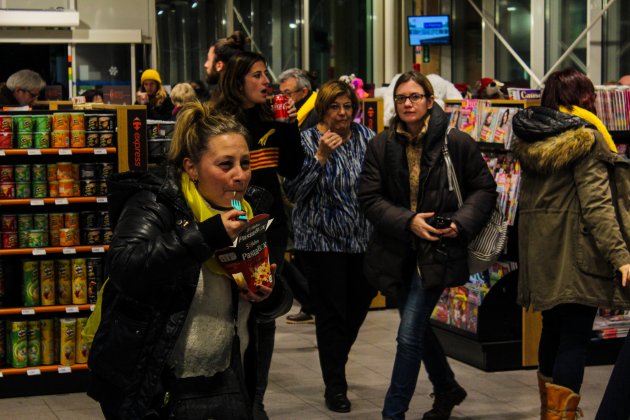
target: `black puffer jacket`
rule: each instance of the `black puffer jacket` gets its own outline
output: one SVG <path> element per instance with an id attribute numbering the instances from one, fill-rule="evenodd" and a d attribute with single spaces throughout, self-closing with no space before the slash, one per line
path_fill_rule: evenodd
<path id="1" fill-rule="evenodd" d="M 152 173 L 124 173 L 113 176 L 108 182 L 110 219 L 116 229 L 108 255 L 107 267 L 110 281 L 105 288 L 102 309 L 102 319 L 91 348 L 88 364 L 92 375 L 88 395 L 117 412 L 121 419 L 142 419 L 155 398 L 160 398 L 164 390 L 163 378 L 168 360 L 185 321 L 199 278 L 202 263 L 213 255 L 214 250 L 232 244 L 219 216 L 215 216 L 201 223 L 196 222 L 180 190 L 178 172 L 169 166 Z M 282 290 L 276 286 L 268 299 L 258 304 L 259 316 L 273 315 L 273 311 L 282 300 Z"/>
<path id="2" fill-rule="evenodd" d="M 387 295 L 395 295 L 403 282 L 409 280 L 411 272 L 417 264 L 426 283 L 443 286 L 452 286 L 464 284 L 469 276 L 467 261 L 467 243 L 476 236 L 488 219 L 496 202 L 496 185 L 476 144 L 470 136 L 458 130 L 452 130 L 448 137 L 449 151 L 456 171 L 464 201 L 459 209 L 455 193 L 449 190 L 442 151 L 448 120 L 442 109 L 436 103 L 431 110 L 428 131 L 423 141 L 417 213 L 430 212 L 450 217 L 460 228 L 459 238 L 448 239 L 448 257 L 445 263 L 438 262 L 434 255 L 436 243 L 418 239 L 408 228 L 415 213 L 410 210 L 409 174 L 404 139 L 391 128 L 375 137 L 368 146 L 360 181 L 358 197 L 368 218 L 375 228 L 366 253 L 366 275 L 373 285 L 380 285 L 380 290 Z"/>

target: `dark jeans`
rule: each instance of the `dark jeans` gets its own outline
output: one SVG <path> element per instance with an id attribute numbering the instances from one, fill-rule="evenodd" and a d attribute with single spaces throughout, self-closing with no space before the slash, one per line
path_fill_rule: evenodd
<path id="1" fill-rule="evenodd" d="M 603 398 L 596 416 L 596 420 L 625 420 L 630 419 L 630 334 L 627 335 L 623 346 L 619 354 L 607 386 Z"/>
<path id="2" fill-rule="evenodd" d="M 282 272 L 282 276 L 291 289 L 295 298 L 301 305 L 301 311 L 308 314 L 313 314 L 314 312 L 313 305 L 308 286 L 308 281 L 302 272 L 300 267 L 299 258 L 297 257 L 291 262 L 285 261 Z"/>
<path id="3" fill-rule="evenodd" d="M 424 290 L 420 275 L 414 270 L 408 289 L 400 292 L 398 304 L 401 320 L 398 331 L 397 340 L 397 348 L 390 386 L 386 395 L 382 413 L 384 417 L 395 419 L 404 419 L 411 399 L 414 393 L 421 364 L 423 360 L 435 393 L 447 392 L 453 389 L 456 383 L 442 347 L 429 325 L 430 317 L 434 307 L 442 293 L 442 289 Z"/>
<path id="4" fill-rule="evenodd" d="M 265 393 L 268 385 L 269 373 L 275 342 L 275 337 L 276 325 L 275 320 L 265 320 L 256 323 L 256 363 L 257 369 L 255 390 L 255 394 L 253 399 L 254 405 L 262 405 Z M 269 244 L 269 252 L 270 262 L 277 264 L 276 275 L 281 273 L 284 263 L 284 255 L 286 248 L 286 242 L 283 244 Z"/>
<path id="5" fill-rule="evenodd" d="M 326 389 L 326 396 L 332 396 L 340 393 L 345 395 L 347 391 L 345 368 L 350 350 L 356 339 L 360 328 L 367 314 L 372 300 L 376 294 L 376 290 L 368 284 L 363 274 L 363 254 L 356 254 L 333 252 L 319 252 L 297 251 L 301 259 L 315 306 L 315 316 L 316 335 L 321 369 Z"/>
<path id="6" fill-rule="evenodd" d="M 542 312 L 542 332 L 538 350 L 539 370 L 543 375 L 553 378 L 553 383 L 570 389 L 579 394 L 583 379 L 587 348 L 592 332 L 593 322 L 598 308 L 577 304 L 562 304 Z"/>

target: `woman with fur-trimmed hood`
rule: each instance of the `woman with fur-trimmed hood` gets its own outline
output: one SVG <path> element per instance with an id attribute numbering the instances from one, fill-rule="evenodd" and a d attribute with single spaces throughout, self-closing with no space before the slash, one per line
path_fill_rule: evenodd
<path id="1" fill-rule="evenodd" d="M 519 210 L 519 272 L 518 303 L 542 312 L 543 325 L 539 348 L 539 383 L 542 419 L 552 414 L 566 413 L 568 419 L 575 418 L 580 397 L 579 393 L 583 378 L 586 352 L 597 307 L 630 309 L 630 289 L 625 287 L 630 271 L 628 199 L 628 161 L 617 154 L 614 143 L 604 125 L 595 115 L 595 95 L 593 83 L 581 72 L 570 69 L 554 73 L 549 77 L 542 95 L 542 106 L 528 108 L 516 114 L 513 120 L 513 127 L 516 137 L 514 151 L 523 168 Z M 617 176 L 618 183 L 610 182 L 610 174 L 625 172 L 626 176 Z"/>

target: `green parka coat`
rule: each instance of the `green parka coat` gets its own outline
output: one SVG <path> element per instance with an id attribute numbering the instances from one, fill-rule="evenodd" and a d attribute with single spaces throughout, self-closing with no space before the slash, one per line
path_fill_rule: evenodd
<path id="1" fill-rule="evenodd" d="M 580 118 L 542 107 L 534 107 L 520 112 L 514 119 L 515 144 L 514 151 L 523 169 L 519 205 L 518 239 L 519 249 L 519 272 L 518 303 L 525 307 L 531 306 L 536 310 L 546 310 L 563 303 L 578 303 L 590 306 L 625 309 L 630 308 L 630 287 L 621 288 L 618 267 L 630 263 L 628 240 L 630 236 L 630 167 L 628 160 L 610 151 L 601 134 Z M 618 182 L 609 182 L 613 173 Z"/>

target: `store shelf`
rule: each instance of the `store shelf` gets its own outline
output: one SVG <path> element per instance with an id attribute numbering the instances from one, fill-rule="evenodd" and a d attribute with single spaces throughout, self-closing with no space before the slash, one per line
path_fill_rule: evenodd
<path id="1" fill-rule="evenodd" d="M 0 249 L 0 256 L 19 255 L 28 255 L 37 256 L 53 254 L 63 254 L 70 255 L 80 253 L 104 253 L 109 249 L 109 245 L 89 245 L 85 246 L 59 247 L 33 248 L 4 249 Z"/>
<path id="2" fill-rule="evenodd" d="M 117 152 L 117 148 L 113 147 L 106 147 L 104 148 L 55 148 L 33 149 L 0 149 L 0 156 L 20 156 L 55 155 L 67 156 L 72 155 L 115 155 Z"/>
<path id="3" fill-rule="evenodd" d="M 46 198 L 30 198 L 8 199 L 0 199 L 0 206 L 14 206 L 29 205 L 33 206 L 52 205 L 65 205 L 74 204 L 97 203 L 107 203 L 107 197 L 103 196 L 99 196 L 97 197 L 68 197 Z"/>
<path id="4" fill-rule="evenodd" d="M 42 366 L 35 366 L 23 368 L 6 368 L 0 369 L 0 377 L 15 375 L 36 376 L 40 375 L 43 373 L 54 373 L 65 374 L 73 372 L 71 371 L 88 370 L 88 364 L 75 364 L 70 366 L 66 366 L 57 364 L 56 365 Z"/>
<path id="5" fill-rule="evenodd" d="M 67 314 L 78 313 L 81 311 L 93 311 L 95 304 L 81 304 L 79 305 L 53 305 L 47 306 L 25 307 L 0 308 L 0 316 L 5 315 L 32 315 L 44 313 L 52 313 Z"/>

